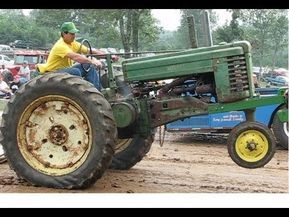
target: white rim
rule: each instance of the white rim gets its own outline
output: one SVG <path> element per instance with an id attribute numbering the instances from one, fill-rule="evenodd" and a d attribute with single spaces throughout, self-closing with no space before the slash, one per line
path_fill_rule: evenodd
<path id="1" fill-rule="evenodd" d="M 35 169 L 45 174 L 56 176 L 66 175 L 76 170 L 85 162 L 92 147 L 92 132 L 89 120 L 82 108 L 71 99 L 57 95 L 46 95 L 48 96 L 41 97 L 31 103 L 30 104 L 21 115 L 17 128 L 17 140 L 19 149 L 26 162 Z"/>

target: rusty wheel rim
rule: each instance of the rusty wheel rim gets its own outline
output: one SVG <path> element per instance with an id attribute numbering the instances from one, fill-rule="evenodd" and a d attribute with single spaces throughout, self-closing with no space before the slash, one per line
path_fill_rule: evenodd
<path id="1" fill-rule="evenodd" d="M 19 149 L 26 162 L 36 170 L 48 175 L 57 176 L 64 175 L 73 172 L 84 163 L 91 149 L 92 142 L 91 127 L 88 117 L 84 111 L 75 101 L 63 96 L 53 95 L 48 95 L 50 96 L 41 97 L 29 104 L 21 115 L 17 128 L 17 139 Z"/>

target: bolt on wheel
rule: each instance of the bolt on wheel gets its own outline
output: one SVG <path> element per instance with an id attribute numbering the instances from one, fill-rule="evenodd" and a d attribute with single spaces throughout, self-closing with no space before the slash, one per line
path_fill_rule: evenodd
<path id="1" fill-rule="evenodd" d="M 28 164 L 37 170 L 49 175 L 58 176 L 70 173 L 77 169 L 85 160 L 91 147 L 91 128 L 89 120 L 84 111 L 71 99 L 61 96 L 55 96 L 51 95 L 49 96 L 41 97 L 31 103 L 23 113 L 20 119 L 17 130 L 18 145 L 20 151 Z"/>
<path id="2" fill-rule="evenodd" d="M 262 133 L 258 131 L 254 130 L 249 130 L 242 132 L 238 137 L 235 144 L 236 148 L 236 151 L 239 157 L 245 161 L 250 162 L 256 162 L 260 160 L 265 156 L 268 151 L 268 145 L 269 147 L 268 141 L 265 135 Z"/>

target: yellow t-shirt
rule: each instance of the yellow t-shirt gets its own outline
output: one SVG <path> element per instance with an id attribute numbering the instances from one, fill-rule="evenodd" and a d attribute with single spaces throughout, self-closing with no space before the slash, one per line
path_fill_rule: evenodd
<path id="1" fill-rule="evenodd" d="M 47 62 L 43 64 L 37 64 L 37 66 L 41 74 L 45 73 L 46 72 L 52 72 L 61 69 L 65 68 L 70 67 L 73 65 L 73 61 L 69 58 L 68 59 L 67 54 L 70 52 L 78 52 L 80 49 L 81 44 L 79 42 L 75 41 L 70 44 L 65 43 L 62 37 L 54 44 L 54 45 L 51 50 L 48 57 Z M 86 46 L 82 46 L 82 50 L 81 53 L 88 53 L 88 49 Z"/>

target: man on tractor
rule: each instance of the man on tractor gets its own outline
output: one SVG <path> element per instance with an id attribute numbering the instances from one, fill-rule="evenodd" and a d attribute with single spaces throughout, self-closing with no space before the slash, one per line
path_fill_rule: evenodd
<path id="1" fill-rule="evenodd" d="M 75 27 L 74 22 L 64 22 L 61 26 L 60 30 L 61 34 L 60 39 L 55 43 L 50 52 L 46 63 L 37 65 L 37 69 L 39 72 L 41 74 L 49 72 L 65 72 L 74 75 L 83 77 L 90 82 L 99 90 L 101 89 L 101 84 L 99 80 L 99 76 L 98 69 L 103 66 L 101 62 L 95 58 L 89 58 L 82 55 L 79 53 L 85 54 L 89 54 L 89 49 L 85 46 L 81 46 L 81 44 L 75 40 L 75 34 L 80 31 Z M 96 54 L 100 55 L 105 53 L 96 49 L 92 49 L 92 54 Z M 90 67 L 87 71 L 84 69 L 84 65 L 89 65 L 91 64 L 96 67 Z M 74 65 L 74 62 L 79 63 Z"/>

